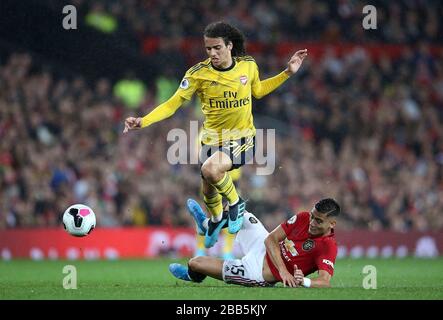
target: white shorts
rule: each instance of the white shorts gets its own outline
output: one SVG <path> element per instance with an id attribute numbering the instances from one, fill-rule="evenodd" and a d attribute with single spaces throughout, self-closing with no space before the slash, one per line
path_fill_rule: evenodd
<path id="1" fill-rule="evenodd" d="M 239 246 L 243 256 L 241 259 L 225 260 L 223 264 L 223 279 L 226 283 L 235 284 L 246 286 L 272 286 L 273 284 L 266 282 L 263 278 L 262 272 L 263 266 L 263 262 L 266 252 L 264 241 L 268 234 L 269 234 L 260 221 L 251 213 L 245 211 L 243 225 L 241 229 L 237 234 L 235 241 Z"/>

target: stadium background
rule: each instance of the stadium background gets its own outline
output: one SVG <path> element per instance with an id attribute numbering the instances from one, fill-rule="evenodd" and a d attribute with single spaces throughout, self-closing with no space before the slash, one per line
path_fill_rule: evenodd
<path id="1" fill-rule="evenodd" d="M 200 177 L 197 165 L 170 165 L 165 159 L 170 142 L 165 141 L 168 130 L 182 128 L 189 133 L 190 120 L 201 119 L 197 100 L 179 109 L 173 117 L 149 128 L 123 136 L 123 120 L 130 115 L 144 115 L 174 92 L 185 70 L 205 57 L 201 36 L 204 26 L 212 21 L 223 19 L 234 24 L 246 34 L 248 52 L 256 58 L 263 79 L 281 71 L 293 50 L 307 48 L 310 54 L 298 73 L 274 93 L 254 103 L 254 117 L 257 128 L 276 128 L 276 172 L 268 176 L 256 176 L 254 168 L 244 168 L 238 189 L 249 200 L 248 206 L 270 230 L 297 211 L 306 210 L 320 197 L 332 196 L 342 204 L 343 212 L 337 231 L 341 257 L 439 256 L 443 250 L 443 68 L 442 25 L 443 7 L 440 2 L 422 1 L 371 2 L 377 9 L 377 30 L 362 29 L 364 1 L 201 1 L 70 1 L 43 0 L 1 1 L 0 38 L 0 251 L 3 261 L 23 257 L 35 259 L 86 259 L 130 257 L 187 257 L 194 251 L 194 227 L 184 206 L 187 197 L 199 198 Z M 79 239 L 70 237 L 61 230 L 61 214 L 71 203 L 86 203 L 95 210 L 99 226 L 90 237 Z M 75 5 L 78 17 L 76 30 L 63 30 L 63 5 Z M 217 254 L 220 244 L 212 252 Z"/>

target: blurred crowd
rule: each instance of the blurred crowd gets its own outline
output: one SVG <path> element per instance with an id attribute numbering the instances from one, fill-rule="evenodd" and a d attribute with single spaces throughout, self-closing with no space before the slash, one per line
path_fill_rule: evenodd
<path id="1" fill-rule="evenodd" d="M 272 4 L 268 1 L 94 1 L 74 0 L 81 12 L 107 12 L 118 18 L 120 27 L 140 36 L 162 36 L 166 37 L 201 36 L 202 28 L 225 13 L 226 19 L 244 31 L 248 39 L 272 43 L 285 40 L 348 41 L 378 41 L 390 43 L 410 43 L 396 59 L 387 54 L 372 56 L 363 48 L 357 48 L 339 56 L 332 45 L 319 60 L 307 58 L 299 72 L 271 95 L 252 103 L 257 128 L 276 128 L 275 153 L 267 155 L 275 161 L 275 171 L 270 175 L 257 175 L 257 165 L 243 166 L 238 184 L 241 195 L 248 200 L 247 209 L 257 214 L 269 229 L 299 210 L 307 210 L 321 197 L 335 197 L 344 208 L 339 228 L 389 229 L 398 231 L 419 230 L 443 230 L 443 59 L 441 53 L 431 54 L 430 45 L 441 43 L 443 6 L 437 1 L 423 5 L 422 1 L 375 2 L 380 28 L 360 37 L 362 1 L 338 1 L 318 2 L 281 0 Z M 142 89 L 140 106 L 127 107 L 115 84 L 104 78 L 94 81 L 82 77 L 53 72 L 29 53 L 13 53 L 0 62 L 0 229 L 18 227 L 59 226 L 63 211 L 72 203 L 84 203 L 94 208 L 100 227 L 150 225 L 191 226 L 192 222 L 184 206 L 187 197 L 201 199 L 199 165 L 171 164 L 166 161 L 171 142 L 166 138 L 171 129 L 180 128 L 190 133 L 190 120 L 203 120 L 197 99 L 180 108 L 175 115 L 159 124 L 123 135 L 123 121 L 128 116 L 143 116 L 172 93 L 182 74 L 159 62 L 165 69 L 155 86 Z M 262 80 L 284 69 L 287 58 L 267 51 L 255 54 Z"/>
<path id="2" fill-rule="evenodd" d="M 85 12 L 111 15 L 119 20 L 119 29 L 131 31 L 139 36 L 181 37 L 188 36 L 200 37 L 206 24 L 222 19 L 237 26 L 244 31 L 249 39 L 273 43 L 289 40 L 310 40 L 331 42 L 336 41 L 368 42 L 413 43 L 420 40 L 442 43 L 443 24 L 440 18 L 443 14 L 443 4 L 439 1 L 408 0 L 394 1 L 377 1 L 341 0 L 319 1 L 303 0 L 299 1 L 289 0 L 270 1 L 266 0 L 212 0 L 202 1 L 152 0 L 101 0 L 95 1 L 75 0 L 71 2 Z M 363 7 L 369 4 L 377 9 L 377 29 L 369 31 L 362 29 Z"/>
<path id="3" fill-rule="evenodd" d="M 276 128 L 275 173 L 259 176 L 254 165 L 243 167 L 239 188 L 243 196 L 249 199 L 248 208 L 262 218 L 269 229 L 295 211 L 308 209 L 320 197 L 333 196 L 343 205 L 342 228 L 356 228 L 407 230 L 442 230 L 443 224 L 443 125 L 443 58 L 431 56 L 425 44 L 418 51 L 404 51 L 399 60 L 383 56 L 375 62 L 361 48 L 339 58 L 332 49 L 319 61 L 307 60 L 298 74 L 269 96 L 254 102 L 254 113 L 260 128 Z M 138 225 L 156 225 L 187 226 L 193 224 L 183 206 L 188 196 L 201 199 L 199 165 L 170 164 L 165 160 L 171 143 L 166 140 L 169 130 L 180 127 L 189 133 L 190 120 L 201 119 L 198 100 L 181 107 L 173 117 L 143 130 L 122 134 L 124 118 L 129 115 L 144 115 L 156 105 L 155 88 L 148 89 L 139 109 L 127 109 L 112 93 L 112 85 L 105 78 L 91 84 L 81 77 L 59 78 L 35 64 L 29 54 L 13 54 L 0 66 L 0 228 L 59 225 L 62 212 L 72 203 L 86 203 L 95 209 L 101 226 Z M 257 59 L 264 78 L 281 70 L 285 61 L 276 62 L 259 55 Z"/>
<path id="4" fill-rule="evenodd" d="M 344 207 L 345 217 L 354 226 L 366 227 L 376 230 L 388 227 L 397 230 L 442 230 L 443 218 L 439 213 L 443 205 L 443 56 L 432 57 L 424 44 L 416 51 L 405 50 L 400 58 L 392 59 L 383 55 L 375 62 L 363 50 L 357 49 L 338 59 L 331 50 L 319 61 L 313 62 L 308 59 L 293 84 L 280 91 L 279 95 L 270 95 L 265 103 L 259 101 L 255 110 L 272 118 L 279 118 L 291 127 L 291 135 L 277 144 L 277 156 L 281 174 L 266 177 L 266 184 L 274 191 L 274 203 L 288 198 L 288 207 L 304 207 L 306 203 L 328 194 L 335 196 Z M 257 198 L 266 197 L 264 191 Z"/>

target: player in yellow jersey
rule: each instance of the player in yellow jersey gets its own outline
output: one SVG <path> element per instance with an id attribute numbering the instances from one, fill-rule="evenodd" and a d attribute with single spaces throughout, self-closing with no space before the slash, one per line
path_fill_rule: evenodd
<path id="1" fill-rule="evenodd" d="M 201 101 L 203 114 L 205 115 L 201 139 L 202 146 L 200 156 L 204 201 L 211 215 L 205 238 L 205 247 L 212 247 L 216 242 L 220 231 L 227 220 L 229 232 L 234 234 L 239 231 L 242 225 L 245 208 L 245 201 L 239 197 L 228 171 L 240 167 L 253 158 L 255 151 L 255 130 L 252 113 L 252 97 L 261 98 L 277 88 L 299 69 L 307 53 L 306 49 L 297 51 L 290 59 L 286 69 L 274 77 L 261 81 L 257 64 L 251 56 L 246 55 L 243 35 L 238 29 L 224 22 L 216 22 L 207 26 L 204 31 L 204 45 L 209 58 L 195 65 L 187 71 L 176 93 L 168 100 L 143 117 L 130 117 L 126 119 L 124 132 L 134 129 L 143 128 L 169 117 L 187 100 L 191 99 L 196 92 Z M 222 196 L 229 201 L 228 217 L 223 217 Z"/>

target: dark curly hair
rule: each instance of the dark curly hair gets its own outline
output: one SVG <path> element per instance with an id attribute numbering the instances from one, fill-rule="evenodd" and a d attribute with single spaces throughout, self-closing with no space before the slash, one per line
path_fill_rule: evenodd
<path id="1" fill-rule="evenodd" d="M 245 44 L 245 38 L 243 34 L 236 28 L 222 21 L 218 21 L 210 24 L 206 26 L 204 32 L 204 36 L 211 38 L 223 38 L 226 45 L 231 41 L 233 45 L 233 47 L 231 52 L 232 56 L 237 56 L 237 57 L 246 55 Z"/>
<path id="2" fill-rule="evenodd" d="M 326 198 L 319 201 L 315 204 L 315 209 L 320 213 L 325 214 L 329 217 L 330 216 L 338 216 L 340 213 L 341 209 L 338 203 L 333 199 L 329 198 Z"/>

